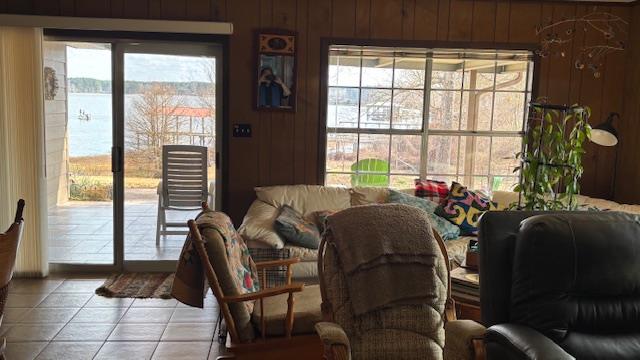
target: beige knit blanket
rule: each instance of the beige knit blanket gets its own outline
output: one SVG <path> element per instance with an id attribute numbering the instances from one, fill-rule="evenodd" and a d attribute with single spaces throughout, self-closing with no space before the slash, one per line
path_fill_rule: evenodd
<path id="1" fill-rule="evenodd" d="M 327 239 L 336 249 L 346 280 L 348 293 L 356 316 L 396 304 L 422 304 L 426 302 L 432 303 L 439 293 L 438 289 L 445 286 L 438 277 L 436 271 L 438 258 L 442 255 L 433 234 L 427 215 L 421 210 L 410 206 L 395 204 L 385 204 L 353 207 L 339 212 L 327 218 Z"/>

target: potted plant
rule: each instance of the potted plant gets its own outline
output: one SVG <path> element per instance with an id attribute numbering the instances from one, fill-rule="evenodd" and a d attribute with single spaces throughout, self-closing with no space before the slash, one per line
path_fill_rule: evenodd
<path id="1" fill-rule="evenodd" d="M 537 103 L 530 103 L 530 112 L 529 127 L 525 137 L 523 151 L 517 154 L 521 165 L 515 168 L 514 172 L 521 171 L 520 182 L 513 190 L 520 193 L 518 205 L 512 206 L 522 210 L 574 210 L 578 207 L 573 197 L 580 192 L 579 180 L 584 171 L 582 160 L 585 150 L 585 142 L 590 138 L 591 128 L 588 122 L 591 112 L 589 108 L 576 105 L 570 107 Z"/>

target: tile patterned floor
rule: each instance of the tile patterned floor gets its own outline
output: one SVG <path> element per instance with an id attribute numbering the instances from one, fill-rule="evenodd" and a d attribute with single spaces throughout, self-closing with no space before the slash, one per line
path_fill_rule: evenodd
<path id="1" fill-rule="evenodd" d="M 51 277 L 45 280 L 35 280 L 17 279 L 12 282 L 8 302 L 0 332 L 7 340 L 7 360 L 60 359 L 70 360 L 83 359 L 214 359 L 225 351 L 218 343 L 216 334 L 217 304 L 211 293 L 206 297 L 204 309 L 192 308 L 179 303 L 175 300 L 149 299 L 109 299 L 93 294 L 94 290 L 103 283 L 104 278 L 77 278 Z"/>
<path id="2" fill-rule="evenodd" d="M 48 218 L 49 238 L 49 261 L 56 263 L 79 263 L 110 264 L 113 260 L 113 208 L 111 202 L 69 201 L 50 210 Z M 156 248 L 155 239 L 157 212 L 157 196 L 154 190 L 137 191 L 136 195 L 125 203 L 125 260 L 176 260 L 186 237 L 182 235 L 168 236 L 161 238 L 160 246 Z M 172 211 L 167 213 L 169 222 L 185 222 L 195 216 L 197 212 Z"/>

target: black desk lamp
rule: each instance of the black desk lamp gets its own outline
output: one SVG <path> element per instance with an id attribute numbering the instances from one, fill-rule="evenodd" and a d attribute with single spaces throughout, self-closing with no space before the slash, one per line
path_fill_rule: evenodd
<path id="1" fill-rule="evenodd" d="M 599 145 L 610 147 L 618 145 L 618 134 L 613 125 L 614 119 L 620 119 L 620 115 L 617 113 L 611 112 L 604 122 L 592 128 L 591 133 L 591 141 Z M 613 175 L 611 183 L 610 196 L 612 198 L 614 197 L 617 165 L 617 160 L 618 150 L 616 147 L 615 152 Z"/>
<path id="2" fill-rule="evenodd" d="M 617 145 L 618 141 L 618 134 L 616 130 L 613 126 L 613 119 L 620 119 L 619 113 L 610 113 L 607 119 L 602 123 L 592 128 L 591 133 L 591 141 L 599 145 L 604 146 L 613 146 Z"/>

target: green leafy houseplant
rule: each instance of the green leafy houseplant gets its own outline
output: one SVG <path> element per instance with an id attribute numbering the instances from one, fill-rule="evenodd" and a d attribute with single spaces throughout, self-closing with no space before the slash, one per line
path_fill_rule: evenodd
<path id="1" fill-rule="evenodd" d="M 578 204 L 573 199 L 580 191 L 579 180 L 584 170 L 582 162 L 582 158 L 585 153 L 585 142 L 590 138 L 591 128 L 588 122 L 591 112 L 590 108 L 577 106 L 568 107 L 531 103 L 531 117 L 529 130 L 525 137 L 525 150 L 517 154 L 521 165 L 515 168 L 514 172 L 521 171 L 521 181 L 513 190 L 520 193 L 520 199 L 519 204 L 512 206 L 524 210 L 575 210 Z"/>

